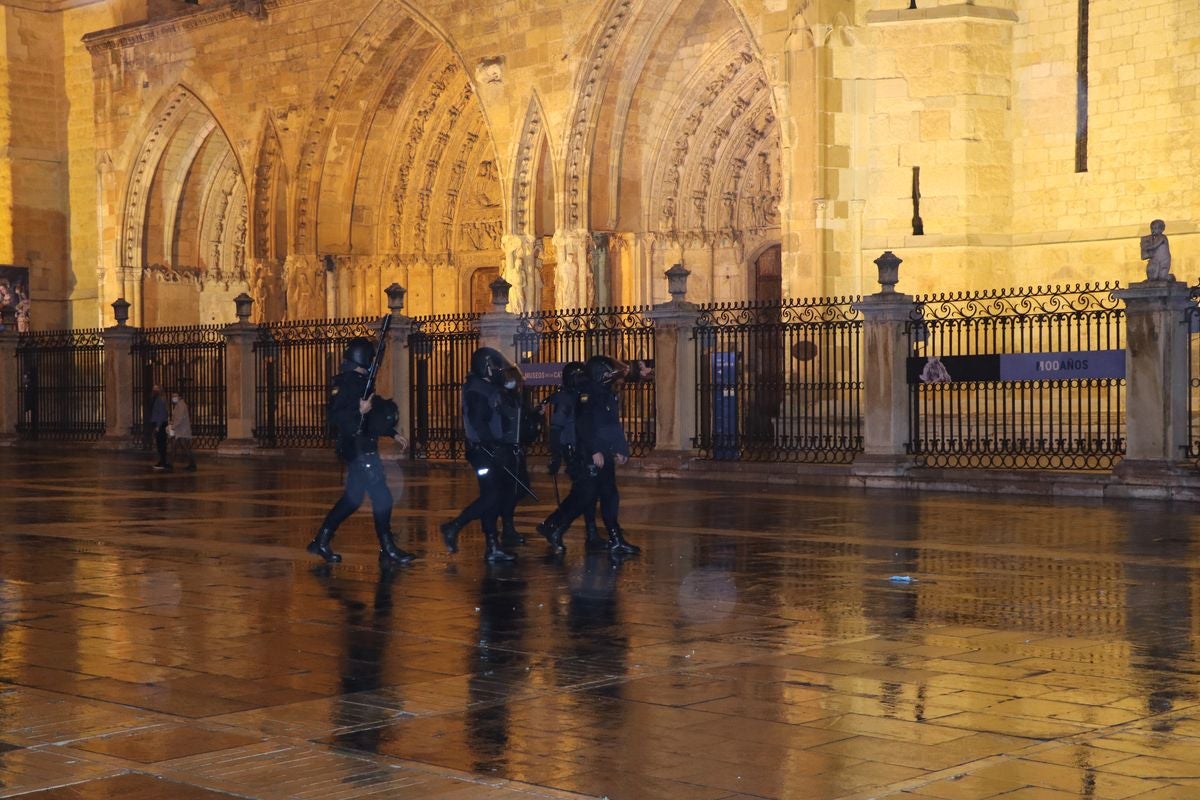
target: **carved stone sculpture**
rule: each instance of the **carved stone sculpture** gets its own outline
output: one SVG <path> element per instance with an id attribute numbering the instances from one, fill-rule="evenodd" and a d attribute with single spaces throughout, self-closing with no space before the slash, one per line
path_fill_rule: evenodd
<path id="1" fill-rule="evenodd" d="M 1141 237 L 1141 258 L 1147 261 L 1147 279 L 1153 281 L 1175 281 L 1175 276 L 1170 273 L 1171 261 L 1168 239 L 1165 233 L 1165 223 L 1159 218 L 1150 223 L 1150 235 Z"/>

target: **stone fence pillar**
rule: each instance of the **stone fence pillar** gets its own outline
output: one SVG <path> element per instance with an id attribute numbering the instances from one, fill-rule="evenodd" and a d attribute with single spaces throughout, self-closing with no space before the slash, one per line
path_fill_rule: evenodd
<path id="1" fill-rule="evenodd" d="M 104 350 L 103 354 L 105 434 L 101 441 L 102 446 L 124 448 L 131 446 L 133 439 L 133 360 L 132 349 L 139 329 L 127 325 L 130 304 L 122 298 L 113 302 L 115 325 L 103 330 Z"/>
<path id="2" fill-rule="evenodd" d="M 688 271 L 679 263 L 666 272 L 672 300 L 654 307 L 648 316 L 654 321 L 655 353 L 656 440 L 655 455 L 689 455 L 694 452 L 693 439 L 696 433 L 697 410 L 696 406 L 697 366 L 696 343 L 693 332 L 698 316 L 697 306 L 685 301 Z"/>
<path id="3" fill-rule="evenodd" d="M 1149 477 L 1178 465 L 1183 461 L 1189 435 L 1189 374 L 1188 359 L 1189 337 L 1186 310 L 1191 303 L 1188 286 L 1182 282 L 1165 280 L 1153 281 L 1147 280 L 1113 293 L 1126 305 L 1126 412 L 1127 454 L 1115 472 L 1122 478 L 1136 480 L 1139 474 Z"/>
<path id="4" fill-rule="evenodd" d="M 15 314 L 6 308 L 6 315 L 0 326 L 0 446 L 10 445 L 16 442 L 19 419 L 19 397 L 21 378 L 17 356 L 18 334 L 15 322 Z"/>
<path id="5" fill-rule="evenodd" d="M 480 334 L 479 346 L 493 348 L 511 359 L 514 353 L 515 339 L 520 330 L 520 317 L 507 311 L 511 285 L 502 278 L 498 278 L 489 286 L 492 291 L 493 311 L 484 314 L 478 322 Z"/>
<path id="6" fill-rule="evenodd" d="M 376 390 L 380 397 L 390 397 L 397 405 L 399 412 L 398 430 L 411 440 L 413 432 L 410 427 L 411 413 L 411 381 L 409 339 L 414 327 L 413 319 L 402 314 L 406 290 L 396 282 L 386 288 L 391 319 L 383 366 L 378 377 Z M 401 456 L 408 457 L 407 450 Z"/>
<path id="7" fill-rule="evenodd" d="M 906 379 L 906 360 L 909 354 L 906 324 L 912 320 L 916 306 L 911 296 L 895 292 L 900 259 L 888 250 L 875 262 L 879 269 L 882 291 L 865 297 L 853 306 L 863 314 L 863 361 L 862 368 L 864 453 L 855 460 L 853 471 L 860 474 L 899 474 L 908 469 L 912 462 L 905 449 L 908 437 L 909 392 Z"/>
<path id="8" fill-rule="evenodd" d="M 254 434 L 256 406 L 256 374 L 253 348 L 258 335 L 258 327 L 249 322 L 252 312 L 253 300 L 244 293 L 234 300 L 238 321 L 227 326 L 222 330 L 226 343 L 225 361 L 226 379 L 226 405 L 227 425 L 226 438 L 218 445 L 218 453 L 239 453 L 254 449 L 256 445 Z"/>

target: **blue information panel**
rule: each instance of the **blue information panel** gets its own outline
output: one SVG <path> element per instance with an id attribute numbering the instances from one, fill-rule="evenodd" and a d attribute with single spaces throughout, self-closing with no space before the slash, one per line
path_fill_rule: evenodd
<path id="1" fill-rule="evenodd" d="M 994 354 L 969 356 L 909 357 L 906 364 L 907 380 L 910 384 L 928 383 L 1047 380 L 1125 379 L 1126 350 L 1101 350 L 1020 354 Z"/>
<path id="2" fill-rule="evenodd" d="M 1125 378 L 1126 354 L 1124 350 L 1105 350 L 1055 353 L 1001 355 L 1000 360 L 1000 379 L 1005 381 L 1026 380 L 1114 379 Z"/>
<path id="3" fill-rule="evenodd" d="M 720 460 L 736 459 L 738 455 L 738 415 L 737 372 L 738 352 L 713 352 L 712 356 L 713 422 L 714 458 Z"/>

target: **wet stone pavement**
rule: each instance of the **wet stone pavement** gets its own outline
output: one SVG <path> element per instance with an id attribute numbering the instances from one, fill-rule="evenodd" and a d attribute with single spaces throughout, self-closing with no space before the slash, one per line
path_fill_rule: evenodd
<path id="1" fill-rule="evenodd" d="M 515 566 L 485 568 L 478 528 L 465 530 L 460 554 L 448 557 L 430 532 L 473 494 L 462 472 L 393 469 L 398 539 L 425 557 L 408 569 L 380 576 L 366 511 L 353 518 L 336 540 L 347 561 L 328 570 L 301 549 L 338 491 L 339 472 L 328 462 L 202 460 L 199 473 L 153 474 L 142 457 L 88 453 L 54 445 L 63 457 L 0 450 L 0 795 L 46 800 L 280 798 L 459 798 L 472 800 L 591 797 L 699 800 L 876 798 L 1050 800 L 1076 798 L 1200 799 L 1200 601 L 1195 507 L 630 481 L 624 492 L 624 526 L 646 553 L 619 565 L 583 553 L 578 530 L 561 560 L 531 536 Z M 530 534 L 553 491 L 541 478 L 542 503 L 522 506 L 519 520 Z"/>

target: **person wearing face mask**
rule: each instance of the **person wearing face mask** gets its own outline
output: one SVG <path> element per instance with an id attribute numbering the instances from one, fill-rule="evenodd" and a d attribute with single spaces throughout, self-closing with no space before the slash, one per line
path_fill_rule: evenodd
<path id="1" fill-rule="evenodd" d="M 174 459 L 177 463 L 182 457 L 187 457 L 186 471 L 196 471 L 196 464 L 192 449 L 192 433 L 189 407 L 178 392 L 172 392 L 170 416 L 168 426 L 168 433 L 174 443 Z"/>
<path id="2" fill-rule="evenodd" d="M 505 414 L 504 371 L 511 365 L 499 351 L 489 347 L 481 347 L 472 354 L 469 374 L 463 386 L 462 409 L 467 447 L 466 458 L 475 471 L 479 487 L 479 496 L 453 519 L 440 525 L 440 534 L 449 553 L 457 553 L 460 531 L 472 521 L 479 520 L 485 535 L 485 560 L 490 563 L 514 562 L 516 556 L 502 548 L 496 522 L 502 514 L 507 496 L 506 488 L 517 465 L 512 443 L 506 443 L 504 426 Z"/>
<path id="3" fill-rule="evenodd" d="M 503 474 L 507 480 L 504 485 L 506 495 L 501 509 L 502 525 L 502 545 L 509 548 L 526 543 L 524 537 L 516 530 L 514 517 L 517 505 L 527 494 L 525 488 L 531 485 L 525 449 L 539 439 L 543 428 L 543 416 L 526 398 L 523 376 L 519 368 L 509 365 L 502 374 L 502 383 L 504 390 L 504 399 L 502 406 L 504 446 L 513 451 L 513 475 Z"/>
<path id="4" fill-rule="evenodd" d="M 167 449 L 169 413 L 162 389 L 158 384 L 152 387 L 148 419 L 158 457 L 158 462 L 152 466 L 156 471 L 164 471 L 170 468 Z"/>

